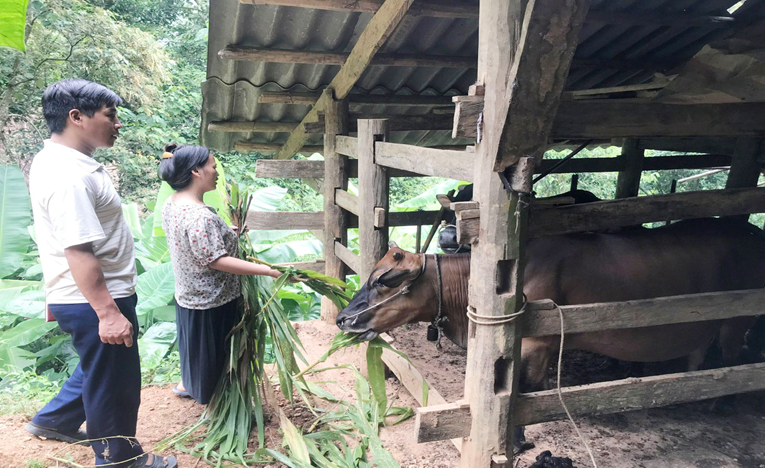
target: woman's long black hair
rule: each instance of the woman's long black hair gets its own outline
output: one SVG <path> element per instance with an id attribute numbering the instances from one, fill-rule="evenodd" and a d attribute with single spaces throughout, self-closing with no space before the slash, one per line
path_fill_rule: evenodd
<path id="1" fill-rule="evenodd" d="M 205 147 L 193 145 L 178 145 L 174 143 L 169 143 L 163 148 L 165 152 L 173 154 L 171 158 L 163 158 L 160 165 L 158 173 L 160 179 L 165 181 L 175 190 L 180 190 L 186 187 L 190 184 L 193 170 L 205 165 L 209 159 L 210 151 Z"/>

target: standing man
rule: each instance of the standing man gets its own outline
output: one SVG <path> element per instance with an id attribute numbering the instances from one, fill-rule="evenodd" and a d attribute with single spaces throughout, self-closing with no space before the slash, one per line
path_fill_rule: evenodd
<path id="1" fill-rule="evenodd" d="M 112 147 L 122 126 L 117 116 L 117 106 L 123 102 L 118 95 L 99 84 L 80 79 L 67 79 L 51 85 L 45 90 L 42 101 L 43 111 L 52 136 L 32 162 L 29 181 L 38 244 L 45 282 L 46 304 L 63 331 L 71 334 L 80 362 L 57 396 L 35 415 L 26 429 L 33 434 L 72 443 L 88 438 L 95 453 L 96 465 L 107 465 L 122 468 L 173 468 L 178 465 L 175 457 L 161 457 L 145 453 L 135 438 L 141 387 L 140 361 L 136 342 L 138 331 L 135 287 L 137 279 L 132 235 L 123 217 L 120 199 L 105 168 L 90 156 L 96 148 Z M 78 428 L 87 419 L 87 436 Z"/>

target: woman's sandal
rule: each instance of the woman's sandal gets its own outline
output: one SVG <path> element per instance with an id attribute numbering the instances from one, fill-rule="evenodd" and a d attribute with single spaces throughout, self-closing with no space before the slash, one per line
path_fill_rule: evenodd
<path id="1" fill-rule="evenodd" d="M 129 468 L 177 468 L 178 465 L 177 460 L 174 456 L 163 457 L 158 455 L 147 453 L 143 453 Z M 153 457 L 151 464 L 146 464 L 149 456 Z"/>
<path id="2" fill-rule="evenodd" d="M 188 391 L 186 390 L 180 390 L 176 385 L 172 390 L 176 395 L 182 398 L 189 398 L 191 397 Z"/>

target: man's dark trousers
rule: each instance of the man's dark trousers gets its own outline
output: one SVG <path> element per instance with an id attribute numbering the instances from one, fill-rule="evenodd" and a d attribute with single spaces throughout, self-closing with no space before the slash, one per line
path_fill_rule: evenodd
<path id="1" fill-rule="evenodd" d="M 40 426 L 51 428 L 64 432 L 76 432 L 83 421 L 87 420 L 87 432 L 96 456 L 96 465 L 126 466 L 113 463 L 132 459 L 144 452 L 135 438 L 141 386 L 140 361 L 137 344 L 138 326 L 135 308 L 138 296 L 134 295 L 114 300 L 122 313 L 132 323 L 134 332 L 134 345 L 129 348 L 123 345 L 112 345 L 101 342 L 99 335 L 99 320 L 95 312 L 89 304 L 48 304 L 49 308 L 62 330 L 72 335 L 73 344 L 80 358 L 80 363 L 71 376 L 64 384 L 59 394 L 34 416 L 32 422 Z"/>

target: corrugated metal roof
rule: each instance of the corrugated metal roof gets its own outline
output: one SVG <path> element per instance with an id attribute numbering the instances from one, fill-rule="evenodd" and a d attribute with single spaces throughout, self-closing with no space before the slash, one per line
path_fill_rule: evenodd
<path id="1" fill-rule="evenodd" d="M 340 66 L 223 60 L 217 53 L 230 45 L 299 51 L 350 52 L 373 14 L 366 13 L 261 5 L 243 4 L 236 0 L 211 0 L 207 82 L 203 83 L 202 143 L 221 152 L 232 149 L 235 142 L 246 140 L 263 143 L 283 143 L 287 137 L 287 133 L 223 133 L 207 131 L 207 123 L 218 121 L 300 122 L 311 106 L 303 105 L 258 103 L 259 94 L 266 91 L 315 92 L 324 88 L 339 70 Z M 706 44 L 729 33 L 729 29 L 708 25 L 691 27 L 668 25 L 634 26 L 622 24 L 604 24 L 590 21 L 583 25 L 573 67 L 565 84 L 568 91 L 643 83 L 651 79 L 655 73 L 632 65 L 652 66 L 655 62 L 664 67 L 684 63 Z M 475 57 L 478 45 L 478 21 L 474 18 L 443 18 L 407 16 L 381 49 L 381 53 L 418 54 Z M 353 89 L 352 94 L 390 94 L 465 95 L 476 77 L 476 69 L 414 67 L 370 66 Z M 629 13 L 674 13 L 724 15 L 739 0 L 593 0 L 589 11 Z M 398 132 L 391 137 L 395 141 L 427 146 L 467 143 L 452 141 L 448 132 L 421 132 Z M 406 114 L 428 113 L 431 108 L 419 107 L 354 105 L 351 109 L 368 114 L 391 112 Z M 734 15 L 747 21 L 763 17 L 763 0 L 748 0 Z M 318 134 L 307 144 L 322 144 Z M 477 1 L 461 2 L 477 5 Z M 612 66 L 601 63 L 611 60 Z"/>

